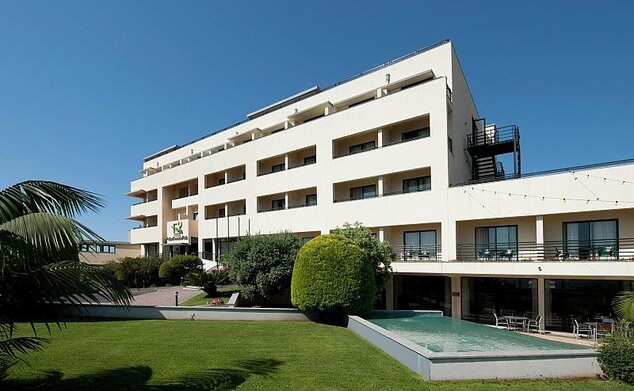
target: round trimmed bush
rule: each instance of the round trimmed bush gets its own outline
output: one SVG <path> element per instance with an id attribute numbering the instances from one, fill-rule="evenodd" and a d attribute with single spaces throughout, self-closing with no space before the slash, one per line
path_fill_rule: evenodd
<path id="1" fill-rule="evenodd" d="M 312 311 L 337 313 L 341 312 L 353 315 L 363 315 L 370 311 L 373 307 L 376 292 L 375 277 L 372 265 L 365 261 L 363 250 L 352 241 L 342 235 L 332 234 L 317 237 L 305 244 L 299 251 L 293 270 L 291 285 L 291 302 L 302 311 Z"/>

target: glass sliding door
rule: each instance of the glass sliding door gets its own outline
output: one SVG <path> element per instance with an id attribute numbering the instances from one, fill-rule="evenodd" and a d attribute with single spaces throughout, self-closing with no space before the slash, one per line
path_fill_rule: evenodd
<path id="1" fill-rule="evenodd" d="M 590 258 L 605 259 L 618 258 L 618 220 L 600 220 L 598 221 L 587 221 L 564 223 L 563 231 L 564 237 L 564 250 L 566 256 L 575 259 L 586 259 Z"/>
<path id="2" fill-rule="evenodd" d="M 403 257 L 405 260 L 412 259 L 417 259 L 421 260 L 428 259 L 437 259 L 437 251 L 436 230 L 429 230 L 427 231 L 412 231 L 404 232 L 403 249 Z"/>
<path id="3" fill-rule="evenodd" d="M 518 243 L 517 226 L 501 226 L 497 227 L 477 227 L 475 232 L 476 242 L 476 258 L 487 260 L 517 260 L 518 252 Z"/>

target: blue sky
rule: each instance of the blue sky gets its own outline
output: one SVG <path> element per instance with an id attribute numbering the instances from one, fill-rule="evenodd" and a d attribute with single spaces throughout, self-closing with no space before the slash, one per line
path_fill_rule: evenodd
<path id="1" fill-rule="evenodd" d="M 631 20 L 634 2 L 546 1 L 472 1 L 450 2 L 396 1 L 385 2 L 207 1 L 0 1 L 0 188 L 27 179 L 50 179 L 101 193 L 108 205 L 99 215 L 87 214 L 80 219 L 107 239 L 127 240 L 127 229 L 135 224 L 124 220 L 134 199 L 124 197 L 132 180 L 138 177 L 143 157 L 168 146 L 185 143 L 245 118 L 246 113 L 317 84 L 323 87 L 389 60 L 447 38 L 453 40 L 479 110 L 491 122 L 520 125 L 522 131 L 523 165 L 524 172 L 634 157 L 634 138 L 631 124 L 634 84 L 634 31 Z"/>

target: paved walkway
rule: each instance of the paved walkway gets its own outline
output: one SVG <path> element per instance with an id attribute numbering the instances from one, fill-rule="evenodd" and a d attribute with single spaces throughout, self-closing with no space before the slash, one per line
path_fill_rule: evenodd
<path id="1" fill-rule="evenodd" d="M 175 287 L 161 287 L 152 291 L 135 295 L 131 305 L 145 305 L 168 306 L 172 306 L 175 304 L 174 293 L 178 291 L 179 297 L 179 303 L 181 303 L 196 295 L 201 292 L 200 290 L 190 289 L 179 286 Z"/>

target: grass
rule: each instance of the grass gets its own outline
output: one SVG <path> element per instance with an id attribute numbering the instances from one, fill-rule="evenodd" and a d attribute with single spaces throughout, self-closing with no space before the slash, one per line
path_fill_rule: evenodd
<path id="1" fill-rule="evenodd" d="M 84 390 L 88 391 L 113 390 L 254 390 L 448 390 L 576 390 L 634 390 L 620 383 L 592 380 L 489 382 L 478 381 L 462 382 L 428 382 L 346 329 L 307 322 L 251 322 L 146 320 L 142 321 L 110 321 L 69 323 L 63 331 L 53 330 L 50 342 L 43 351 L 31 354 L 31 367 L 20 365 L 10 370 L 8 379 L 0 383 L 0 390 Z"/>
<path id="2" fill-rule="evenodd" d="M 179 304 L 185 306 L 205 306 L 214 298 L 220 298 L 224 304 L 228 303 L 229 299 L 233 293 L 240 291 L 240 288 L 234 285 L 224 287 L 218 287 L 218 294 L 214 296 L 208 296 L 204 291 Z"/>

